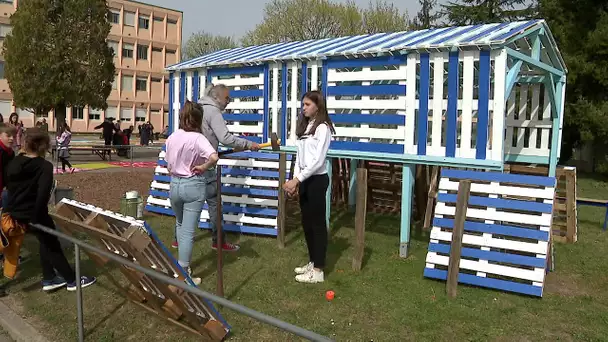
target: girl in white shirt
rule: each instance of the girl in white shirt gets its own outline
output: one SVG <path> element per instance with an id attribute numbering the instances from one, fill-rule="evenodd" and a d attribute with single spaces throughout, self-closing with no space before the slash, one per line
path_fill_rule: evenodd
<path id="1" fill-rule="evenodd" d="M 282 188 L 291 196 L 299 192 L 299 200 L 301 211 L 302 223 L 309 254 L 309 263 L 294 270 L 297 275 L 296 281 L 304 283 L 318 283 L 324 281 L 324 271 L 328 239 L 326 219 L 326 194 L 329 184 L 326 166 L 326 159 L 332 135 L 336 133 L 327 111 L 326 102 L 322 94 L 318 91 L 310 91 L 303 96 L 303 114 L 299 119 L 296 131 L 297 138 L 296 171 L 297 176 L 285 183 Z"/>

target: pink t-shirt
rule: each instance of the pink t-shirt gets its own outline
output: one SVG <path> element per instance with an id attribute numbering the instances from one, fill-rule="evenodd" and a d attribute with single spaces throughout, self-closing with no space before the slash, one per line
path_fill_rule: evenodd
<path id="1" fill-rule="evenodd" d="M 187 132 L 182 129 L 178 129 L 177 131 L 170 135 L 166 142 L 166 148 L 165 161 L 167 162 L 171 175 L 186 178 L 191 177 L 195 174 L 191 172 L 192 167 L 205 163 L 215 151 L 209 142 L 201 133 L 195 132 Z"/>

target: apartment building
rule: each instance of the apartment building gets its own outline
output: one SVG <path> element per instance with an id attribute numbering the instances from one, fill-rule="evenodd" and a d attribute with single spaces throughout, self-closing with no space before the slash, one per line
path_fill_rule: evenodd
<path id="1" fill-rule="evenodd" d="M 116 68 L 116 75 L 113 85 L 113 89 L 108 99 L 108 108 L 104 111 L 87 107 L 81 108 L 75 107 L 67 108 L 67 121 L 73 132 L 95 132 L 94 127 L 98 125 L 106 118 L 114 118 L 121 121 L 121 127 L 126 128 L 131 125 L 135 127 L 149 120 L 157 131 L 161 131 L 168 123 L 168 89 L 169 79 L 163 68 L 179 61 L 181 52 L 183 12 L 177 11 L 130 0 L 109 0 L 111 30 L 107 40 L 108 44 L 115 52 L 114 60 Z M 4 77 L 4 61 L 0 55 L 0 110 L 6 121 L 10 112 L 17 112 L 26 127 L 31 127 L 43 117 L 36 117 L 28 111 L 15 108 L 7 81 Z M 17 8 L 18 0 L 0 0 L 0 41 L 10 30 L 10 16 Z M 53 130 L 55 126 L 54 114 L 50 113 L 45 117 L 49 125 L 49 129 Z"/>

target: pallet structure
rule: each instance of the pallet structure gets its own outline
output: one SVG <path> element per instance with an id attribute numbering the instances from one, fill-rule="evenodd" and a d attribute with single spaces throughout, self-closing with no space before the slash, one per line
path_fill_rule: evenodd
<path id="1" fill-rule="evenodd" d="M 105 248 L 129 261 L 134 261 L 159 273 L 182 280 L 193 286 L 192 280 L 179 265 L 149 226 L 144 222 L 87 204 L 67 199 L 62 199 L 51 215 L 58 228 L 70 235 L 85 235 L 100 248 Z M 126 288 L 110 274 L 105 275 L 126 297 L 139 306 L 170 321 L 174 324 L 209 341 L 221 341 L 228 334 L 230 327 L 210 302 L 123 265 L 118 265 L 118 269 L 130 283 Z M 105 266 L 110 260 L 85 250 L 91 259 L 100 267 Z"/>
<path id="2" fill-rule="evenodd" d="M 442 169 L 437 200 L 424 272 L 424 277 L 446 280 L 448 276 L 447 268 L 450 263 L 450 251 L 455 220 L 457 191 L 461 180 L 471 181 L 470 192 L 464 225 L 458 282 L 467 284 L 542 297 L 545 278 L 548 269 L 551 252 L 551 224 L 556 181 L 554 177 L 548 177 L 508 174 L 493 172 L 467 171 Z"/>
<path id="3" fill-rule="evenodd" d="M 271 131 L 277 133 L 282 143 L 282 153 L 295 154 L 296 128 L 303 95 L 310 90 L 319 90 L 326 98 L 328 112 L 337 129 L 328 153 L 328 175 L 333 175 L 332 168 L 338 167 L 345 176 L 341 179 L 330 179 L 330 183 L 339 182 L 328 190 L 326 204 L 330 209 L 332 197 L 345 202 L 347 177 L 349 205 L 356 204 L 358 161 L 396 166 L 384 175 L 370 170 L 366 206 L 371 209 L 377 205 L 401 214 L 399 252 L 407 258 L 413 212 L 412 202 L 415 188 L 417 169 L 420 165 L 491 170 L 501 170 L 507 161 L 548 165 L 553 177 L 559 153 L 566 77 L 567 70 L 549 28 L 543 19 L 513 22 L 437 28 L 414 31 L 384 33 L 272 44 L 221 50 L 167 67 L 169 73 L 170 131 L 178 127 L 179 112 L 186 100 L 197 100 L 206 95 L 204 91 L 210 83 L 229 86 L 232 101 L 227 107 L 224 118 L 233 133 L 258 142 L 269 141 Z M 240 213 L 237 224 L 233 214 L 226 212 L 227 221 L 238 226 L 239 231 L 278 236 L 273 216 L 254 216 L 256 224 L 248 221 L 249 213 Z M 242 152 L 249 170 L 275 172 L 280 168 L 258 153 Z M 166 201 L 159 204 L 158 179 L 153 183 L 147 206 L 148 210 L 169 214 Z M 247 201 L 231 202 L 245 208 L 262 211 L 261 200 L 278 203 L 279 195 L 265 196 L 255 203 Z M 226 178 L 242 178 L 242 170 L 229 167 L 222 172 Z M 271 181 L 281 177 L 289 178 L 284 171 L 261 180 Z M 251 183 L 243 189 L 261 189 L 263 186 Z M 331 161 L 349 159 L 349 166 Z M 392 191 L 387 192 L 377 183 L 386 184 Z M 267 227 L 263 229 L 250 229 L 246 227 Z M 401 173 L 401 183 L 396 180 Z"/>

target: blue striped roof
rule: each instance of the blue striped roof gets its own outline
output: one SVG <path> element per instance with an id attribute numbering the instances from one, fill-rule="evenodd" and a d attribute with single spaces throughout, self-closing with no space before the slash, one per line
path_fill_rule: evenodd
<path id="1" fill-rule="evenodd" d="M 447 27 L 414 31 L 408 31 L 389 33 L 368 34 L 355 36 L 270 44 L 221 50 L 186 61 L 165 68 L 170 71 L 236 64 L 252 64 L 270 61 L 316 59 L 329 56 L 352 55 L 368 53 L 381 53 L 385 52 L 472 46 L 494 46 L 502 44 L 508 40 L 526 31 L 533 31 L 542 25 L 548 33 L 548 28 L 544 20 L 536 20 L 476 25 Z"/>

